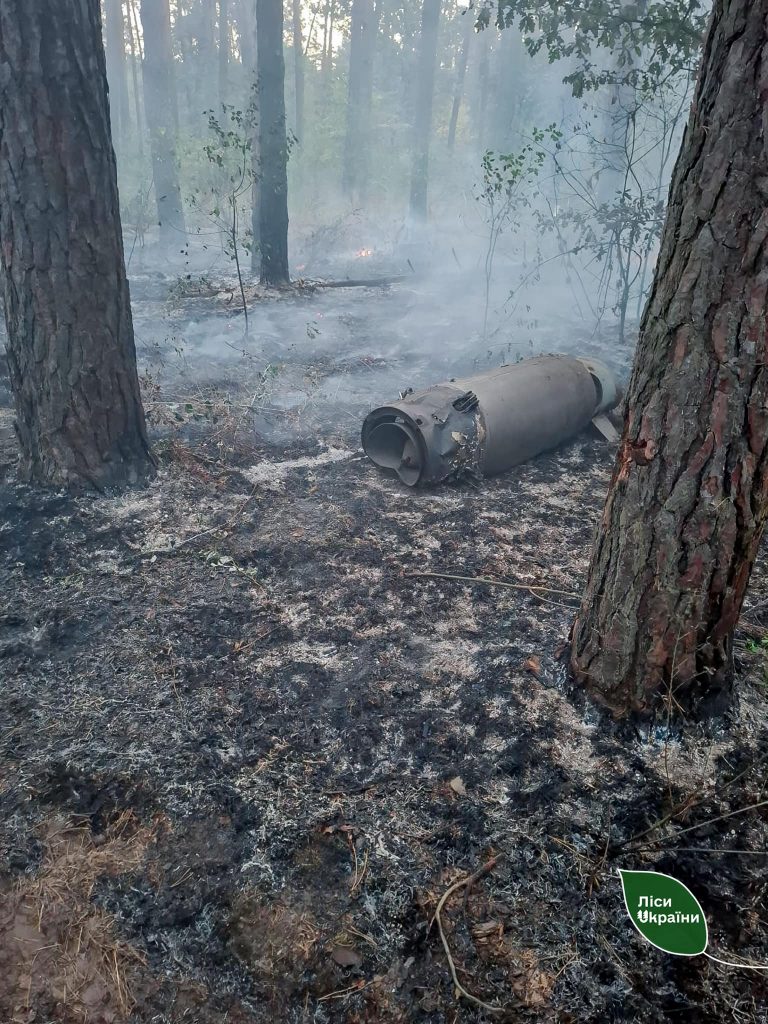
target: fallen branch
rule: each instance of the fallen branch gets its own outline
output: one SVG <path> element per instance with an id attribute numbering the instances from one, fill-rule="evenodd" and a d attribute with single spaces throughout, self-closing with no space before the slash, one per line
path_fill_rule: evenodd
<path id="1" fill-rule="evenodd" d="M 450 971 L 455 988 L 458 994 L 468 1001 L 491 1013 L 505 1013 L 507 1008 L 486 1003 L 466 990 L 458 979 L 456 968 L 442 924 L 441 913 L 445 904 L 452 894 L 459 889 L 466 886 L 471 886 L 495 867 L 502 855 L 492 858 L 473 874 L 455 883 L 447 889 L 439 901 L 433 920 L 437 925 L 442 944 L 447 958 Z"/>
<path id="2" fill-rule="evenodd" d="M 351 279 L 328 281 L 316 281 L 311 283 L 316 287 L 321 288 L 345 288 L 368 287 L 384 287 L 407 280 L 403 274 L 399 276 L 386 277 L 367 279 Z"/>
<path id="3" fill-rule="evenodd" d="M 331 796 L 349 796 L 362 794 L 378 786 L 395 780 L 401 777 L 396 774 L 391 773 L 371 780 L 369 782 L 345 789 L 340 788 L 323 790 L 321 791 L 322 795 Z"/>
<path id="4" fill-rule="evenodd" d="M 533 591 L 539 591 L 569 597 L 580 600 L 582 596 L 571 592 L 533 584 L 518 584 L 499 581 L 481 577 L 476 577 L 430 572 L 405 573 L 403 578 L 426 578 L 445 579 L 476 583 L 485 585 L 517 590 L 530 591 L 534 596 L 538 596 Z"/>

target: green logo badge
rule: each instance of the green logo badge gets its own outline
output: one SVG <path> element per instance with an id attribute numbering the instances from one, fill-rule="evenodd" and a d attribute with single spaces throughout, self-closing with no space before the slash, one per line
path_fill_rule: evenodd
<path id="1" fill-rule="evenodd" d="M 679 956 L 695 956 L 704 953 L 708 944 L 708 929 L 703 910 L 697 899 L 685 885 L 668 875 L 651 871 L 630 871 L 620 870 L 624 898 L 627 911 L 635 927 L 646 940 L 662 951 Z"/>

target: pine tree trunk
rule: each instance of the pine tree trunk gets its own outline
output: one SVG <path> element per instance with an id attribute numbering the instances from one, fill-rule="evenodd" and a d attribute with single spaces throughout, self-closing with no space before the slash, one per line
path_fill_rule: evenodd
<path id="1" fill-rule="evenodd" d="M 137 69 L 141 63 L 141 47 L 140 34 L 138 30 L 138 21 L 133 0 L 127 0 L 128 13 L 129 47 L 131 59 L 131 69 L 132 89 L 134 105 L 134 114 L 136 129 L 137 148 L 140 164 L 144 159 L 144 139 L 145 119 L 143 115 L 143 100 L 139 86 Z"/>
<path id="2" fill-rule="evenodd" d="M 248 85 L 249 128 L 250 132 L 252 181 L 251 194 L 251 245 L 250 260 L 252 273 L 259 273 L 261 265 L 260 238 L 261 170 L 260 147 L 260 122 L 256 59 L 257 45 L 256 0 L 239 0 L 237 10 L 241 57 L 246 74 Z"/>
<path id="3" fill-rule="evenodd" d="M 350 60 L 348 86 L 347 120 L 342 179 L 342 189 L 349 197 L 362 201 L 368 176 L 368 160 L 370 144 L 370 130 L 373 59 L 376 27 L 372 0 L 354 0 L 351 16 Z"/>
<path id="4" fill-rule="evenodd" d="M 250 85 L 254 76 L 255 66 L 255 0 L 237 0 L 235 8 L 235 21 L 237 30 L 240 55 L 242 65 L 246 72 L 246 79 Z"/>
<path id="5" fill-rule="evenodd" d="M 475 124 L 477 144 L 481 152 L 486 148 L 487 136 L 487 113 L 489 89 L 491 47 L 494 40 L 494 34 L 492 29 L 488 28 L 481 33 L 481 52 L 477 67 L 475 86 Z"/>
<path id="6" fill-rule="evenodd" d="M 143 74 L 146 118 L 149 129 L 152 154 L 153 180 L 156 199 L 161 246 L 182 248 L 186 241 L 186 231 L 176 152 L 176 136 L 172 114 L 175 101 L 175 84 L 173 74 L 169 0 L 142 0 L 140 9 L 144 44 Z"/>
<path id="7" fill-rule="evenodd" d="M 125 45 L 125 28 L 122 4 L 122 0 L 105 0 L 105 31 L 107 74 L 110 97 L 110 114 L 113 136 L 116 142 L 125 136 L 129 127 L 128 96 Z"/>
<path id="8" fill-rule="evenodd" d="M 302 144 L 304 137 L 304 121 L 305 87 L 302 13 L 301 0 L 293 0 L 293 38 L 294 60 L 295 104 L 295 131 L 299 144 Z"/>
<path id="9" fill-rule="evenodd" d="M 219 45 L 219 52 L 218 57 L 219 65 L 218 88 L 220 109 L 228 103 L 228 80 L 230 56 L 230 33 L 228 0 L 219 0 L 219 23 L 218 27 Z"/>
<path id="10" fill-rule="evenodd" d="M 289 283 L 288 247 L 288 209 L 287 164 L 288 154 L 285 109 L 285 66 L 283 48 L 283 0 L 257 0 L 257 45 L 261 179 L 260 200 L 260 218 L 261 282 L 271 286 L 282 286 Z"/>
<path id="11" fill-rule="evenodd" d="M 194 78 L 195 89 L 193 120 L 200 119 L 200 125 L 205 120 L 204 113 L 212 107 L 211 99 L 216 93 L 216 0 L 198 0 L 193 16 L 195 27 L 195 37 L 197 41 L 197 72 Z"/>
<path id="12" fill-rule="evenodd" d="M 732 639 L 766 519 L 768 492 L 768 353 L 766 341 L 766 304 L 768 297 L 768 105 L 768 0 L 716 0 L 691 114 L 671 185 L 670 204 L 654 283 L 644 317 L 628 395 L 627 420 L 581 607 L 573 628 L 572 667 L 576 677 L 617 715 L 654 710 L 667 700 L 672 707 L 722 704 L 732 686 Z"/>
<path id="13" fill-rule="evenodd" d="M 419 76 L 414 126 L 413 155 L 411 182 L 410 213 L 414 219 L 426 221 L 428 206 L 427 201 L 429 169 L 429 155 L 431 139 L 435 72 L 441 0 L 423 0 L 421 33 L 419 55 Z"/>
<path id="14" fill-rule="evenodd" d="M 325 73 L 328 85 L 333 71 L 333 43 L 335 27 L 336 4 L 336 0 L 328 0 L 328 11 L 329 23 L 327 41 L 327 51 L 326 58 L 323 63 Z"/>
<path id="15" fill-rule="evenodd" d="M 0 247 L 10 378 L 15 397 L 22 477 L 39 483 L 101 489 L 142 480 L 153 468 L 140 399 L 128 286 L 125 272 L 114 154 L 111 146 L 105 63 L 98 0 L 0 0 Z"/>
<path id="16" fill-rule="evenodd" d="M 450 119 L 447 145 L 450 153 L 454 150 L 458 120 L 463 96 L 468 58 L 474 27 L 472 11 L 465 11 L 463 16 L 466 20 L 465 33 L 457 64 L 453 101 Z"/>

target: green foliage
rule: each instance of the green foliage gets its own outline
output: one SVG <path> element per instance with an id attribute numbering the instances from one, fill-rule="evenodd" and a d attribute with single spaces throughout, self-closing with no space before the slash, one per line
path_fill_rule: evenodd
<path id="1" fill-rule="evenodd" d="M 708 0 L 660 0 L 656 2 L 617 0 L 490 0 L 478 11 L 478 27 L 487 28 L 495 12 L 495 22 L 500 28 L 519 27 L 531 56 L 544 49 L 551 62 L 576 57 L 578 67 L 564 78 L 577 96 L 607 84 L 629 84 L 640 89 L 650 89 L 663 78 L 683 72 L 692 73 L 695 68 L 709 12 Z M 596 63 L 600 50 L 616 54 L 614 66 L 608 69 Z"/>
<path id="2" fill-rule="evenodd" d="M 538 177 L 547 157 L 545 142 L 559 147 L 563 135 L 554 123 L 544 129 L 534 128 L 530 138 L 518 152 L 499 153 L 489 150 L 485 152 L 482 161 L 483 174 L 476 198 L 481 205 L 488 230 L 488 241 L 485 258 L 485 298 L 483 328 L 483 338 L 487 337 L 490 296 L 496 252 L 501 235 L 511 227 L 518 228 L 520 212 L 531 205 L 531 187 Z"/>
<path id="3" fill-rule="evenodd" d="M 554 123 L 544 129 L 532 128 L 531 141 L 525 144 L 518 152 L 504 153 L 496 153 L 490 150 L 485 152 L 482 162 L 483 173 L 481 190 L 478 199 L 490 205 L 501 199 L 509 201 L 518 196 L 522 202 L 527 202 L 526 198 L 520 195 L 521 186 L 532 183 L 537 177 L 547 158 L 547 152 L 541 148 L 546 141 L 558 146 L 564 136 Z"/>

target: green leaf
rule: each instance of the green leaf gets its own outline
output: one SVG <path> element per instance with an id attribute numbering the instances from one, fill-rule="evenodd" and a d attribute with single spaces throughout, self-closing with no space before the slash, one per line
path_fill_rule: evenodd
<path id="1" fill-rule="evenodd" d="M 708 929 L 703 909 L 696 898 L 685 885 L 668 875 L 651 871 L 620 871 L 623 892 L 626 908 L 632 922 L 643 937 L 657 948 L 674 955 L 693 956 L 702 954 L 708 945 Z"/>

